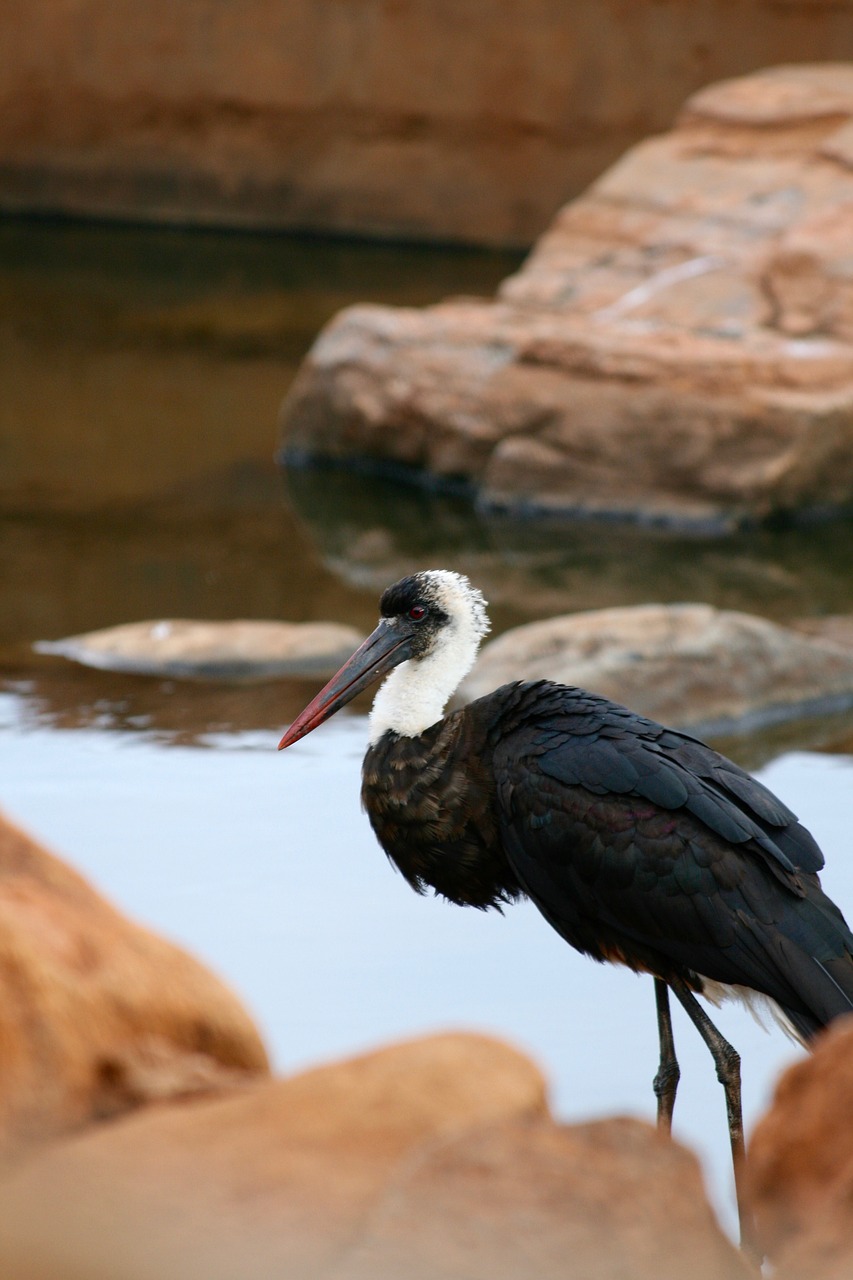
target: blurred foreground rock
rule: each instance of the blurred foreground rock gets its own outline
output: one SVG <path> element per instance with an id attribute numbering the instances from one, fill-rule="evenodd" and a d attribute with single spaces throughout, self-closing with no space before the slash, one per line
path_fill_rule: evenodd
<path id="1" fill-rule="evenodd" d="M 293 463 L 322 459 L 388 467 L 469 485 L 484 506 L 620 516 L 717 528 L 783 511 L 843 508 L 853 501 L 853 63 L 781 67 L 708 87 L 689 100 L 673 132 L 641 143 L 559 214 L 519 273 L 505 282 L 497 301 L 454 300 L 421 311 L 364 305 L 342 312 L 319 336 L 282 408 L 282 456 Z"/>
<path id="2" fill-rule="evenodd" d="M 262 681 L 281 677 L 320 678 L 331 676 L 365 637 L 354 628 L 336 623 L 313 622 L 295 623 L 246 620 L 212 622 L 177 619 L 131 623 L 52 641 L 39 641 L 33 646 L 39 653 L 60 656 L 100 669 L 166 677 L 212 680 Z"/>
<path id="3" fill-rule="evenodd" d="M 246 1011 L 224 984 L 184 951 L 127 920 L 71 869 L 0 816 L 0 1158 L 10 1157 L 37 1143 L 150 1103 L 229 1089 L 269 1071 L 264 1046 Z"/>
<path id="4" fill-rule="evenodd" d="M 778 721 L 853 706 L 853 648 L 778 626 L 763 619 L 702 604 L 613 608 L 565 616 L 517 627 L 485 645 L 473 669 L 460 688 L 460 698 L 468 702 L 511 680 L 546 678 L 598 692 L 668 725 L 719 733 L 745 730 Z M 847 636 L 840 626 L 831 634 Z"/>
<path id="5" fill-rule="evenodd" d="M 779 1280 L 848 1280 L 853 1273 L 853 1016 L 840 1020 L 816 1042 L 814 1054 L 790 1067 L 779 1081 L 771 1107 L 755 1130 L 749 1152 L 750 1183 L 762 1239 L 775 1267 L 773 1273 Z"/>
<path id="6" fill-rule="evenodd" d="M 662 1140 L 650 1126 L 634 1119 L 612 1119 L 575 1126 L 506 1124 L 471 1133 L 426 1153 L 398 1180 L 380 1206 L 366 1235 L 334 1274 L 334 1280 L 528 1280 L 684 1280 L 686 1259 L 691 1280 L 745 1280 L 753 1274 L 720 1231 L 708 1206 L 697 1161 L 682 1148 Z"/>
<path id="7" fill-rule="evenodd" d="M 748 1273 L 712 1218 L 695 1159 L 636 1120 L 615 1120 L 571 1128 L 555 1125 L 545 1113 L 543 1078 L 526 1058 L 498 1042 L 474 1035 L 444 1035 L 399 1045 L 285 1080 L 259 1084 L 230 1097 L 150 1111 L 56 1146 L 0 1185 L 0 1272 L 20 1280 L 266 1280 L 505 1280 L 536 1276 L 536 1280 L 683 1280 L 686 1257 L 693 1280 L 742 1280 Z"/>

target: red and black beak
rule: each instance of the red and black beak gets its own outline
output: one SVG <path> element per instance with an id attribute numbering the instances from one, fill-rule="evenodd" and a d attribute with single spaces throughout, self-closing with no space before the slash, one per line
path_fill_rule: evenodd
<path id="1" fill-rule="evenodd" d="M 312 731 L 350 701 L 359 693 L 411 656 L 411 635 L 401 631 L 393 622 L 383 619 L 372 633 L 292 723 L 279 743 L 279 750 L 288 747 Z"/>

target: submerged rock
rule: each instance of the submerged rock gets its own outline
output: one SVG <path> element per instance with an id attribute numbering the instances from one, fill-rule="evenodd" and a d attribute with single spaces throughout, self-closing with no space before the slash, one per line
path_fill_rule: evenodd
<path id="1" fill-rule="evenodd" d="M 776 512 L 844 507 L 853 502 L 853 144 L 853 63 L 781 67 L 712 86 L 690 98 L 673 132 L 638 145 L 557 217 L 520 271 L 505 282 L 496 301 L 455 300 L 422 310 L 362 305 L 343 312 L 320 334 L 281 411 L 284 461 L 328 460 L 374 466 L 468 486 L 485 507 L 539 509 L 721 528 Z"/>
<path id="2" fill-rule="evenodd" d="M 70 868 L 0 816 L 0 1156 L 16 1155 L 32 1145 L 148 1104 L 226 1090 L 268 1073 L 267 1057 L 258 1032 L 237 997 L 204 966 L 176 946 L 128 920 Z"/>
<path id="3" fill-rule="evenodd" d="M 853 706 L 853 649 L 784 628 L 754 616 L 698 603 L 612 608 L 559 617 L 515 628 L 485 646 L 473 669 L 460 688 L 459 697 L 468 701 L 512 680 L 549 679 L 590 689 L 668 725 L 718 733 L 744 730 L 782 720 Z"/>
<path id="4" fill-rule="evenodd" d="M 34 646 L 38 653 L 60 656 L 95 668 L 146 675 L 209 680 L 258 681 L 285 677 L 303 678 L 331 676 L 364 638 L 360 632 L 343 624 L 320 622 L 290 623 L 267 621 L 215 621 L 161 620 L 131 623 L 53 641 L 39 641 Z"/>
<path id="5" fill-rule="evenodd" d="M 639 1121 L 619 1120 L 574 1127 L 557 1126 L 546 1113 L 542 1075 L 526 1057 L 497 1041 L 473 1034 L 431 1036 L 188 1107 L 162 1108 L 72 1140 L 36 1158 L 0 1185 L 0 1271 L 19 1280 L 70 1280 L 83 1275 L 137 1280 L 203 1275 L 206 1280 L 266 1280 L 275 1275 L 297 1280 L 491 1280 L 533 1276 L 540 1280 L 600 1280 L 629 1275 L 635 1280 L 681 1280 L 686 1256 L 694 1280 L 744 1280 L 747 1270 L 712 1218 L 695 1159 Z"/>

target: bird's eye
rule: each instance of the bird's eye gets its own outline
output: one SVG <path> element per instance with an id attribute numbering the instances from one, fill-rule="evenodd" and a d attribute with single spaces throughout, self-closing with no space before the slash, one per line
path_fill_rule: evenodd
<path id="1" fill-rule="evenodd" d="M 418 604 L 411 607 L 408 612 L 409 619 L 416 622 L 423 620 L 427 613 L 426 607 Z"/>

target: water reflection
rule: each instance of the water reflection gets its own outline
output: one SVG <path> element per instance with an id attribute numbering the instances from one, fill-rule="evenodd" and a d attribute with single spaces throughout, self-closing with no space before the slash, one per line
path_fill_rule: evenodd
<path id="1" fill-rule="evenodd" d="M 328 569 L 352 585 L 377 590 L 411 568 L 440 564 L 464 570 L 483 587 L 492 604 L 498 627 L 564 612 L 632 603 L 694 601 L 761 614 L 778 621 L 853 610 L 853 520 L 776 531 L 762 529 L 715 537 L 701 537 L 627 525 L 512 518 L 478 511 L 465 499 L 449 497 L 382 479 L 317 468 L 288 471 L 287 480 L 291 504 Z"/>
<path id="2" fill-rule="evenodd" d="M 183 741 L 211 731 L 276 727 L 297 707 L 305 687 L 281 683 L 270 692 L 165 685 L 135 677 L 111 677 L 33 658 L 31 643 L 125 622 L 162 617 L 332 619 L 371 629 L 381 587 L 416 567 L 443 565 L 469 573 L 490 597 L 495 630 L 557 613 L 617 604 L 699 600 L 763 614 L 778 621 L 853 611 L 853 521 L 708 539 L 633 527 L 514 519 L 478 511 L 466 499 L 336 470 L 277 470 L 274 464 L 277 413 L 295 368 L 323 321 L 343 304 L 363 300 L 419 305 L 459 292 L 490 294 L 518 262 L 517 256 L 309 241 L 305 239 L 0 222 L 0 539 L 0 677 L 29 689 L 28 713 L 58 726 L 100 723 L 173 735 Z M 805 726 L 772 742 L 811 744 L 840 738 L 837 725 L 820 734 Z"/>
<path id="3" fill-rule="evenodd" d="M 341 307 L 364 299 L 419 306 L 458 291 L 489 294 L 518 263 L 518 254 L 356 245 L 284 236 L 259 236 L 0 221 L 0 443 L 0 501 L 19 509 L 95 507 L 159 497 L 166 490 L 240 461 L 272 458 L 278 409 L 296 367 L 322 324 Z"/>

